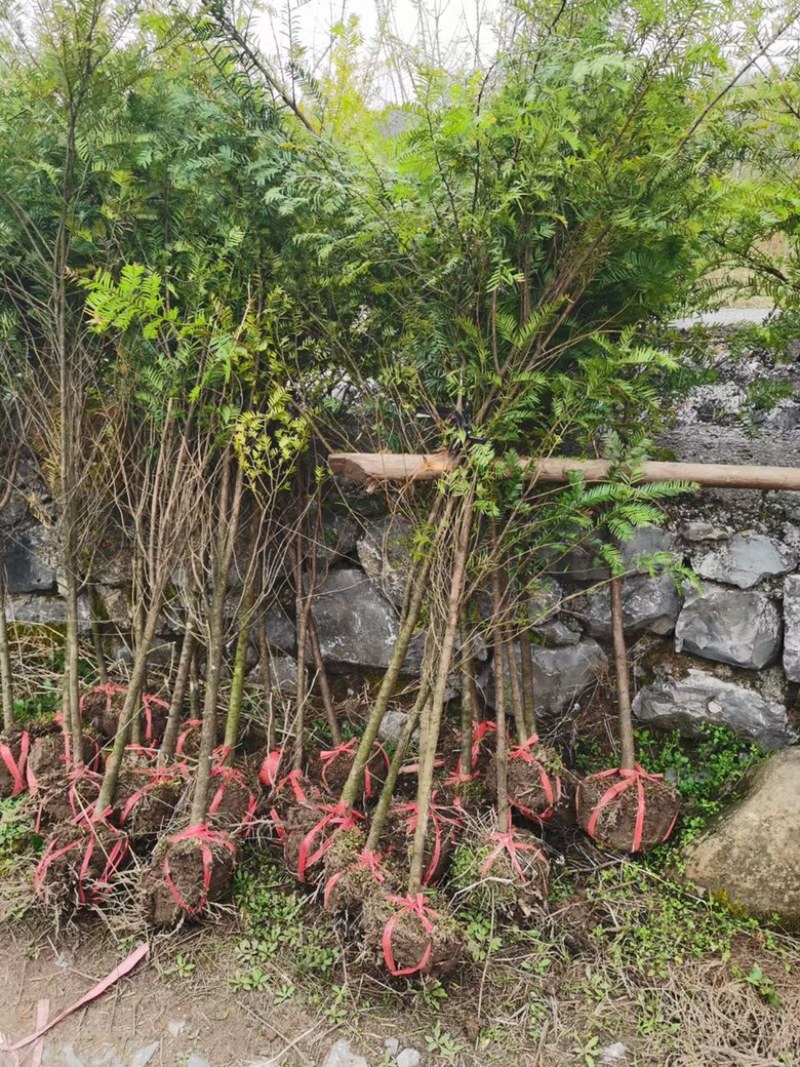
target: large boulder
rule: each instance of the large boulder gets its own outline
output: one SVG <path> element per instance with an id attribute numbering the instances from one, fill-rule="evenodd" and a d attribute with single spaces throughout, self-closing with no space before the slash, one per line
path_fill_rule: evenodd
<path id="1" fill-rule="evenodd" d="M 780 576 L 788 573 L 796 567 L 798 561 L 796 553 L 786 545 L 772 538 L 757 533 L 738 533 L 725 542 L 702 554 L 693 557 L 692 566 L 700 577 L 745 589 L 753 587 L 765 578 Z"/>
<path id="2" fill-rule="evenodd" d="M 647 631 L 661 636 L 672 633 L 680 613 L 682 600 L 672 577 L 665 573 L 651 579 L 645 575 L 635 575 L 622 581 L 623 624 L 626 632 L 633 635 Z M 604 586 L 574 601 L 574 613 L 589 634 L 595 637 L 609 638 L 612 634 L 609 590 Z"/>
<path id="3" fill-rule="evenodd" d="M 641 720 L 666 729 L 677 729 L 687 737 L 700 736 L 704 724 L 723 724 L 737 733 L 753 740 L 766 749 L 782 748 L 791 743 L 793 737 L 788 724 L 786 707 L 777 701 L 768 699 L 753 689 L 718 677 L 709 672 L 692 668 L 681 678 L 664 678 L 644 687 L 637 695 L 633 703 L 634 714 Z"/>
<path id="4" fill-rule="evenodd" d="M 397 616 L 391 605 L 379 592 L 363 572 L 354 567 L 332 571 L 316 591 L 312 602 L 322 655 L 325 663 L 371 668 L 385 668 L 389 665 L 399 632 Z M 407 660 L 407 669 L 416 670 L 419 666 L 419 642 L 416 640 Z"/>
<path id="5" fill-rule="evenodd" d="M 755 670 L 763 668 L 776 660 L 781 648 L 782 624 L 780 611 L 774 599 L 763 592 L 734 590 L 705 583 L 701 591 L 690 588 L 686 590 L 686 599 L 675 628 L 675 647 L 678 652 L 686 651 L 707 659 Z"/>
<path id="6" fill-rule="evenodd" d="M 559 713 L 568 707 L 588 687 L 595 682 L 607 665 L 607 656 L 596 641 L 587 638 L 572 646 L 550 648 L 534 647 L 532 651 L 535 706 L 536 713 L 544 715 Z M 494 672 L 491 663 L 478 679 L 486 702 L 490 707 L 494 707 L 495 695 Z M 521 655 L 519 644 L 515 642 L 513 648 L 516 665 L 521 677 Z"/>
<path id="7" fill-rule="evenodd" d="M 402 605 L 407 582 L 412 568 L 411 541 L 415 528 L 414 524 L 402 517 L 389 515 L 366 523 L 362 536 L 358 539 L 356 547 L 359 561 L 365 572 L 385 597 L 398 607 Z"/>
<path id="8" fill-rule="evenodd" d="M 746 796 L 722 815 L 707 832 L 687 847 L 684 854 L 686 878 L 756 918 L 767 919 L 776 916 L 783 924 L 796 929 L 800 924 L 800 763 L 800 748 L 794 747 L 772 757 L 751 773 Z"/>
<path id="9" fill-rule="evenodd" d="M 674 554 L 676 539 L 674 533 L 655 526 L 647 526 L 635 530 L 631 538 L 622 544 L 620 551 L 626 570 L 644 574 L 647 568 L 643 566 L 644 561 L 656 554 Z"/>
<path id="10" fill-rule="evenodd" d="M 63 628 L 67 622 L 66 602 L 60 597 L 47 595 L 11 595 L 6 600 L 7 621 L 23 628 Z M 89 606 L 84 596 L 79 596 L 78 601 L 78 620 L 79 632 L 87 636 L 91 631 Z"/>
<path id="11" fill-rule="evenodd" d="M 784 635 L 783 666 L 787 679 L 792 682 L 800 682 L 800 575 L 793 575 L 786 578 L 784 582 Z"/>

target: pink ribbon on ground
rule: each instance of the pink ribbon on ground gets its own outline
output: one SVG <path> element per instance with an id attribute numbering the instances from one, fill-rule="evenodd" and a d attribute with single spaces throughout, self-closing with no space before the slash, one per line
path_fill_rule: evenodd
<path id="1" fill-rule="evenodd" d="M 430 918 L 438 918 L 438 913 L 426 905 L 424 894 L 420 893 L 413 896 L 404 897 L 394 896 L 387 897 L 388 902 L 399 905 L 399 910 L 389 919 L 384 928 L 382 939 L 382 945 L 384 960 L 390 973 L 397 977 L 414 975 L 423 971 L 430 959 L 432 952 L 432 943 L 429 937 L 423 954 L 416 965 L 398 969 L 394 956 L 392 945 L 395 928 L 402 915 L 408 913 L 416 915 L 425 933 L 429 936 L 435 927 Z"/>
<path id="2" fill-rule="evenodd" d="M 272 788 L 276 782 L 280 765 L 283 755 L 283 749 L 275 749 L 266 756 L 261 765 L 259 772 L 259 780 L 266 789 Z"/>
<path id="3" fill-rule="evenodd" d="M 118 981 L 132 971 L 149 953 L 149 945 L 145 943 L 135 948 L 132 953 L 103 979 L 92 987 L 81 999 L 41 1026 L 32 1034 L 12 1044 L 0 1046 L 0 1052 L 14 1053 L 37 1041 L 53 1028 L 73 1013 L 101 996 Z"/>

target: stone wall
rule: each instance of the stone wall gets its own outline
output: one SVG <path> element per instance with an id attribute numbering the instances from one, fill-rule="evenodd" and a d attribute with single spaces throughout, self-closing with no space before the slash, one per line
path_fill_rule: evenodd
<path id="1" fill-rule="evenodd" d="M 624 626 L 631 642 L 636 714 L 644 721 L 694 734 L 702 721 L 723 723 L 773 749 L 795 741 L 797 685 L 800 681 L 800 494 L 712 490 L 686 497 L 670 507 L 664 529 L 643 530 L 624 549 L 631 573 L 623 582 Z M 397 616 L 408 566 L 408 528 L 404 520 L 365 512 L 360 515 L 330 515 L 316 556 L 321 578 L 313 604 L 322 653 L 332 671 L 376 671 L 387 667 L 398 632 Z M 725 338 L 706 348 L 719 367 L 720 382 L 692 389 L 661 442 L 677 459 L 800 465 L 800 396 L 796 361 L 783 363 L 755 350 L 734 360 Z M 528 605 L 535 624 L 534 663 L 538 711 L 541 716 L 574 714 L 585 692 L 608 670 L 610 629 L 608 594 L 590 547 L 580 547 L 554 567 Z M 19 624 L 60 626 L 65 620 L 53 543 L 54 507 L 46 487 L 31 465 L 22 463 L 17 474 L 18 492 L 0 519 L 5 546 L 9 619 Z M 114 541 L 97 547 L 96 586 L 106 620 L 119 631 L 118 652 L 124 659 L 126 634 L 130 631 L 130 557 Z M 267 631 L 282 687 L 290 692 L 296 673 L 294 628 L 289 611 L 276 602 L 267 610 Z M 651 578 L 636 562 L 651 553 L 666 551 L 695 571 L 702 583 L 699 589 L 687 583 L 678 588 L 669 574 Z M 771 410 L 761 410 L 753 384 L 778 380 L 791 382 L 795 392 Z M 484 650 L 478 683 L 488 704 L 493 700 L 492 673 Z M 422 642 L 416 641 L 409 656 L 408 671 L 419 670 Z M 161 630 L 164 641 L 173 640 L 177 630 L 167 613 Z M 82 623 L 88 630 L 89 604 L 84 594 L 79 605 Z"/>

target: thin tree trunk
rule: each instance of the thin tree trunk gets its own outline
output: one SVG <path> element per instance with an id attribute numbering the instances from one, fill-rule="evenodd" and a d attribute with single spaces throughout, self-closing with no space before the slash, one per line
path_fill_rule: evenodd
<path id="1" fill-rule="evenodd" d="M 13 691 L 13 677 L 6 609 L 6 585 L 5 568 L 0 560 L 0 698 L 2 705 L 3 728 L 5 733 L 9 734 L 13 731 L 15 723 Z"/>
<path id="2" fill-rule="evenodd" d="M 203 651 L 203 644 L 195 637 L 190 669 L 189 700 L 189 717 L 194 720 L 200 719 L 201 711 L 201 689 L 200 662 Z"/>
<path id="3" fill-rule="evenodd" d="M 268 751 L 273 751 L 276 744 L 276 733 L 274 709 L 274 697 L 272 683 L 272 674 L 269 647 L 267 637 L 265 613 L 262 609 L 257 620 L 256 625 L 261 683 L 267 710 L 266 730 Z"/>
<path id="4" fill-rule="evenodd" d="M 302 569 L 302 555 L 300 550 L 301 528 L 298 528 L 292 550 L 292 565 L 295 588 L 295 601 L 297 664 L 295 740 L 293 765 L 295 769 L 301 769 L 303 760 L 305 717 L 305 708 L 307 697 L 306 651 L 308 627 L 308 605 L 303 586 Z"/>
<path id="5" fill-rule="evenodd" d="M 498 577 L 502 599 L 500 604 L 503 632 L 503 643 L 508 670 L 508 679 L 511 705 L 518 741 L 522 744 L 528 735 L 526 726 L 523 693 L 521 678 L 521 656 L 520 660 L 520 669 L 518 669 L 515 643 L 513 639 L 511 588 L 507 563 Z"/>
<path id="6" fill-rule="evenodd" d="M 317 684 L 319 685 L 320 692 L 334 747 L 340 745 L 342 741 L 341 731 L 336 717 L 334 704 L 328 680 L 327 673 L 321 651 L 318 632 L 313 612 L 313 607 L 309 604 L 308 619 L 308 638 L 315 664 Z"/>
<path id="7" fill-rule="evenodd" d="M 437 674 L 432 696 L 429 719 L 422 737 L 417 796 L 417 823 L 412 849 L 408 889 L 410 895 L 420 892 L 435 759 L 449 675 L 458 632 L 472 523 L 474 490 L 470 490 L 461 507 L 446 614 Z"/>
<path id="8" fill-rule="evenodd" d="M 537 733 L 537 723 L 535 709 L 535 683 L 533 669 L 532 647 L 529 633 L 526 629 L 522 629 L 519 635 L 519 643 L 521 662 L 522 697 L 526 738 Z"/>
<path id="9" fill-rule="evenodd" d="M 245 583 L 240 611 L 241 622 L 235 652 L 224 740 L 224 746 L 229 750 L 226 762 L 231 763 L 234 757 L 234 751 L 238 740 L 247 664 L 246 660 L 252 625 L 252 609 L 254 598 L 254 577 L 248 576 Z"/>
<path id="10" fill-rule="evenodd" d="M 91 630 L 98 678 L 101 685 L 108 685 L 108 676 L 102 638 L 98 616 L 99 597 L 95 585 L 89 584 L 88 590 L 91 618 Z"/>
<path id="11" fill-rule="evenodd" d="M 243 490 L 243 471 L 238 467 L 232 499 L 230 489 L 230 455 L 224 457 L 223 481 L 218 513 L 217 543 L 215 547 L 214 578 L 214 590 L 209 621 L 209 638 L 207 652 L 205 698 L 203 708 L 200 747 L 190 817 L 191 825 L 201 825 L 205 820 L 211 781 L 212 757 L 217 735 L 217 708 L 219 693 L 219 679 L 224 651 L 224 609 L 227 590 L 227 580 L 239 527 Z"/>
<path id="12" fill-rule="evenodd" d="M 415 703 L 408 716 L 391 761 L 378 803 L 373 813 L 366 848 L 371 851 L 377 850 L 388 812 L 394 796 L 394 791 L 405 756 L 424 707 L 430 696 L 431 688 L 429 681 L 425 681 L 421 686 Z"/>
<path id="13" fill-rule="evenodd" d="M 139 717 L 141 705 L 141 697 L 147 677 L 147 662 L 149 646 L 155 634 L 160 616 L 161 602 L 157 599 L 151 603 L 144 621 L 141 640 L 137 645 L 133 666 L 112 749 L 107 759 L 105 772 L 95 810 L 96 817 L 100 817 L 107 808 L 112 805 L 115 798 L 118 780 L 133 722 Z"/>
<path id="14" fill-rule="evenodd" d="M 195 638 L 191 627 L 191 623 L 187 623 L 170 704 L 164 735 L 159 754 L 159 766 L 165 766 L 174 756 L 179 733 L 183 706 L 189 681 L 190 672 L 195 650 Z"/>
<path id="15" fill-rule="evenodd" d="M 505 676 L 508 664 L 507 647 L 505 626 L 499 625 L 494 630 L 494 663 L 496 735 L 496 751 L 495 758 L 498 826 L 501 832 L 508 832 L 510 828 L 507 775 L 508 771 L 507 757 L 506 698 Z M 492 591 L 493 613 L 501 612 L 502 594 L 502 585 L 498 567 L 494 567 L 492 574 Z M 496 533 L 493 539 L 495 554 L 498 550 Z"/>
<path id="16" fill-rule="evenodd" d="M 410 579 L 410 592 L 407 600 L 406 613 L 400 629 L 390 663 L 383 678 L 348 777 L 340 798 L 340 803 L 348 807 L 353 807 L 362 787 L 364 771 L 372 755 L 373 747 L 404 664 L 406 657 L 420 614 L 434 557 L 433 547 L 417 566 L 416 574 Z M 451 498 L 447 503 L 441 518 L 440 529 L 446 529 L 452 515 L 455 500 Z M 441 500 L 437 500 L 428 521 L 431 525 L 439 517 Z"/>
<path id="17" fill-rule="evenodd" d="M 461 734 L 460 757 L 460 769 L 463 776 L 471 775 L 472 769 L 472 742 L 473 724 L 477 719 L 478 708 L 476 694 L 474 675 L 474 661 L 471 644 L 466 632 L 466 628 L 462 623 L 461 634 L 461 644 L 462 666 L 461 673 L 462 695 Z"/>
<path id="18" fill-rule="evenodd" d="M 621 750 L 620 768 L 633 770 L 635 766 L 635 750 L 629 680 L 627 653 L 624 634 L 622 602 L 622 579 L 614 576 L 610 582 L 611 616 L 616 678 Z"/>

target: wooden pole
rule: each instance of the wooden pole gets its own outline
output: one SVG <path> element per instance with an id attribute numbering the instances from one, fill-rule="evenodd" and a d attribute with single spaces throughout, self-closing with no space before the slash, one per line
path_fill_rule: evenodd
<path id="1" fill-rule="evenodd" d="M 639 484 L 666 482 L 684 482 L 707 488 L 727 488 L 800 491 L 800 468 L 728 464 L 713 464 L 646 461 L 638 467 L 632 480 Z M 453 470 L 459 458 L 445 452 L 430 454 L 354 453 L 333 453 L 329 458 L 329 465 L 334 474 L 372 489 L 387 481 L 434 481 Z M 605 460 L 586 460 L 567 458 L 523 459 L 519 463 L 537 481 L 560 483 L 567 482 L 571 473 L 580 473 L 587 482 L 603 482 L 614 476 L 615 464 Z"/>

